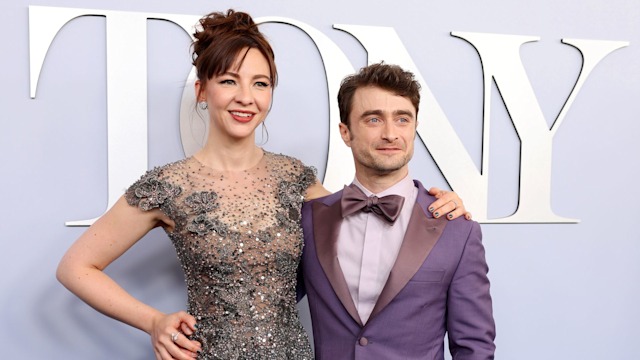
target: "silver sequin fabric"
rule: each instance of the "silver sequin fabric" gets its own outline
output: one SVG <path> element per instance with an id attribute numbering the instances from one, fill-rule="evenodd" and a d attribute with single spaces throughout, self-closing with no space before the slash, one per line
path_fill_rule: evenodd
<path id="1" fill-rule="evenodd" d="M 296 278 L 303 245 L 300 214 L 304 194 L 307 188 L 316 181 L 315 170 L 290 157 L 266 152 L 254 168 L 238 172 L 219 171 L 205 166 L 193 157 L 150 170 L 126 191 L 125 197 L 129 204 L 147 211 L 158 208 L 175 222 L 175 228 L 167 233 L 175 248 L 185 276 L 188 294 L 188 312 L 197 318 L 197 329 L 192 338 L 202 343 L 202 351 L 198 359 L 312 359 L 312 351 L 306 333 L 300 323 L 296 306 Z"/>

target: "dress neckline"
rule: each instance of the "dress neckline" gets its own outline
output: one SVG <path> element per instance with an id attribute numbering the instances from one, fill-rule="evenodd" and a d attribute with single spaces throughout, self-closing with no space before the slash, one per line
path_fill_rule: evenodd
<path id="1" fill-rule="evenodd" d="M 189 157 L 194 160 L 198 165 L 199 167 L 207 169 L 213 171 L 221 173 L 237 173 L 248 172 L 253 170 L 261 166 L 266 160 L 268 152 L 261 148 L 262 155 L 258 161 L 253 165 L 245 169 L 241 170 L 226 170 L 214 168 L 205 164 L 193 155 Z"/>

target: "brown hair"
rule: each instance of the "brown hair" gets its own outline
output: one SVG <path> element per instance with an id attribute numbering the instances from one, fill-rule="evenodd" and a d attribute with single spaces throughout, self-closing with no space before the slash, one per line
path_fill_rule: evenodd
<path id="1" fill-rule="evenodd" d="M 246 53 L 240 54 L 243 49 L 257 49 L 266 58 L 269 65 L 271 81 L 274 87 L 277 82 L 277 72 L 272 48 L 249 14 L 229 9 L 226 14 L 219 12 L 213 12 L 201 18 L 194 34 L 195 39 L 192 44 L 192 62 L 196 69 L 198 79 L 202 82 L 203 88 L 208 80 L 214 77 L 225 73 L 233 66 L 239 56 L 241 56 L 240 63 L 244 60 Z"/>
<path id="2" fill-rule="evenodd" d="M 338 94 L 338 100 L 341 122 L 349 127 L 349 118 L 355 92 L 359 88 L 371 86 L 380 88 L 392 92 L 397 95 L 408 98 L 412 103 L 418 113 L 420 98 L 420 85 L 415 79 L 414 74 L 396 65 L 391 65 L 382 62 L 361 68 L 358 73 L 348 76 L 342 81 Z"/>

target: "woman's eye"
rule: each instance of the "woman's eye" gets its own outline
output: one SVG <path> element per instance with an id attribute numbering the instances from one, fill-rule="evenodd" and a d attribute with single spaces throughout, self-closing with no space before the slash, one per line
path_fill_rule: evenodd
<path id="1" fill-rule="evenodd" d="M 227 85 L 231 85 L 235 84 L 235 81 L 231 79 L 225 79 L 220 81 L 220 84 Z"/>
<path id="2" fill-rule="evenodd" d="M 259 87 L 269 87 L 270 85 L 269 83 L 265 82 L 258 82 L 255 84 Z"/>

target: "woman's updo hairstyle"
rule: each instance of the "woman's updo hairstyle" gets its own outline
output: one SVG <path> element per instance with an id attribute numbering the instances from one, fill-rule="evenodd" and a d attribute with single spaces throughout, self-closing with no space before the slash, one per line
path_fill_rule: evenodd
<path id="1" fill-rule="evenodd" d="M 192 56 L 193 64 L 196 68 L 198 77 L 204 86 L 208 80 L 215 76 L 223 74 L 234 66 L 237 58 L 241 55 L 240 64 L 244 59 L 247 53 L 239 54 L 244 49 L 258 49 L 269 63 L 271 81 L 273 87 L 277 82 L 277 72 L 274 60 L 274 54 L 270 45 L 249 14 L 229 9 L 226 14 L 219 12 L 213 12 L 201 18 L 194 34 L 195 39 L 192 45 L 193 51 Z"/>

